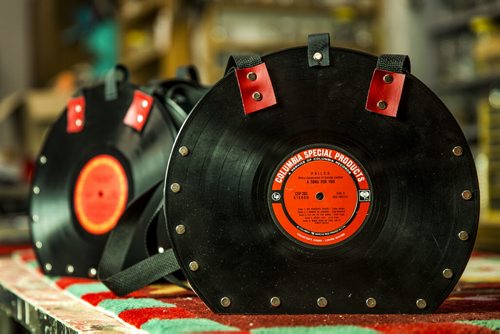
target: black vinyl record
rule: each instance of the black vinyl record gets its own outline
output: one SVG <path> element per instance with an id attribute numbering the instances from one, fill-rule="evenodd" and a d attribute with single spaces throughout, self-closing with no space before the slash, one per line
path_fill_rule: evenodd
<path id="1" fill-rule="evenodd" d="M 118 221 L 128 204 L 141 194 L 163 179 L 164 171 L 177 130 L 172 119 L 164 105 L 155 97 L 142 92 L 139 88 L 123 80 L 116 84 L 116 98 L 109 99 L 105 84 L 82 89 L 80 95 L 81 103 L 76 107 L 78 114 L 84 112 L 84 120 L 75 120 L 82 129 L 75 132 L 68 131 L 71 120 L 67 108 L 53 126 L 48 135 L 38 158 L 32 182 L 32 192 L 30 201 L 31 229 L 32 238 L 38 260 L 45 273 L 52 275 L 68 275 L 84 277 L 95 277 L 98 264 L 108 235 Z M 137 233 L 128 259 L 128 263 L 134 263 L 147 256 L 144 235 Z M 137 121 L 131 120 L 144 127 L 134 128 L 125 119 L 136 103 L 136 109 L 150 110 L 148 115 L 137 114 Z"/>
<path id="2" fill-rule="evenodd" d="M 339 48 L 329 48 L 330 66 L 309 67 L 307 48 L 296 48 L 268 55 L 262 58 L 267 67 L 277 101 L 277 105 L 246 115 L 243 111 L 239 86 L 234 72 L 230 72 L 210 90 L 189 115 L 176 140 L 166 174 L 165 209 L 167 225 L 177 259 L 194 290 L 213 311 L 227 313 L 423 313 L 435 310 L 449 294 L 462 274 L 472 250 L 477 229 L 479 210 L 479 190 L 473 158 L 463 134 L 452 115 L 434 93 L 411 74 L 407 72 L 397 117 L 388 117 L 365 110 L 365 102 L 377 58 L 367 54 Z"/>

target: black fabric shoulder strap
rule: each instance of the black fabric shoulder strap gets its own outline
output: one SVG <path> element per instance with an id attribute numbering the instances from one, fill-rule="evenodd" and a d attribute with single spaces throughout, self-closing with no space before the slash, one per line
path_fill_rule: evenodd
<path id="1" fill-rule="evenodd" d="M 225 74 L 226 74 L 232 71 L 233 69 L 238 68 L 238 69 L 245 68 L 253 67 L 262 63 L 262 58 L 258 55 L 251 54 L 249 55 L 233 55 L 229 57 L 228 63 L 225 70 Z"/>
<path id="2" fill-rule="evenodd" d="M 163 182 L 160 182 L 150 189 L 129 205 L 129 206 L 117 225 L 111 232 L 109 236 L 100 262 L 98 272 L 98 278 L 112 291 L 117 295 L 122 296 L 141 288 L 171 274 L 180 269 L 179 265 L 176 260 L 172 249 L 165 250 L 164 252 L 153 255 L 126 269 L 123 268 L 127 254 L 129 253 L 131 244 L 134 236 L 137 230 L 142 230 L 147 231 L 152 222 L 162 213 L 163 193 Z M 183 285 L 172 277 L 170 277 L 174 284 Z"/>
<path id="3" fill-rule="evenodd" d="M 385 71 L 401 73 L 403 72 L 403 70 L 409 73 L 411 72 L 411 66 L 409 57 L 407 55 L 391 54 L 383 54 L 379 56 L 376 67 Z"/>

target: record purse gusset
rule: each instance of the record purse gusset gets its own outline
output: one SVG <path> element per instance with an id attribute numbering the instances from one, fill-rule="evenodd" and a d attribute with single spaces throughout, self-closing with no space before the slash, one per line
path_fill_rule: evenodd
<path id="1" fill-rule="evenodd" d="M 168 230 L 176 258 L 194 290 L 213 311 L 223 313 L 425 313 L 434 311 L 453 289 L 468 262 L 476 235 L 479 211 L 479 191 L 474 161 L 466 140 L 455 119 L 435 94 L 410 73 L 408 57 L 396 55 L 375 56 L 347 49 L 330 47 L 328 34 L 310 35 L 308 46 L 290 49 L 259 57 L 232 57 L 226 74 L 199 102 L 188 117 L 177 137 L 168 166 L 165 184 L 165 212 Z"/>
<path id="2" fill-rule="evenodd" d="M 38 261 L 45 274 L 95 277 L 102 251 L 108 235 L 113 229 L 130 202 L 164 178 L 164 166 L 167 162 L 177 131 L 174 121 L 161 101 L 148 91 L 128 82 L 126 69 L 120 65 L 107 76 L 104 83 L 91 87 L 80 89 L 68 103 L 67 107 L 51 129 L 38 157 L 33 177 L 30 202 L 31 234 Z M 134 251 L 129 255 L 127 261 L 134 263 L 147 256 L 142 235 L 138 235 L 133 242 Z"/>

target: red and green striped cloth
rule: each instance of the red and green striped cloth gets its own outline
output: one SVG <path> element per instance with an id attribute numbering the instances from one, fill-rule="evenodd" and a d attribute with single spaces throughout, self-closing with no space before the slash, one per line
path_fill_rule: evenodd
<path id="1" fill-rule="evenodd" d="M 351 315 L 341 314 L 319 315 L 284 315 L 280 316 L 258 315 L 218 315 L 213 313 L 191 292 L 172 285 L 153 285 L 124 297 L 119 297 L 110 292 L 103 284 L 95 280 L 63 277 L 51 278 L 53 283 L 70 294 L 92 305 L 102 312 L 149 333 L 250 333 L 254 334 L 311 333 L 366 334 L 373 333 L 489 333 L 500 332 L 500 255 L 486 254 L 475 254 L 456 289 L 435 314 L 427 315 Z M 31 252 L 21 255 L 27 265 L 36 269 L 37 265 Z"/>

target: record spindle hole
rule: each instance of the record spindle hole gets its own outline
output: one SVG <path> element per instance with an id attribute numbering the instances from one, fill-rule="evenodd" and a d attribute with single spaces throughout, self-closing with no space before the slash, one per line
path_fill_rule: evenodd
<path id="1" fill-rule="evenodd" d="M 320 201 L 324 199 L 324 195 L 323 192 L 318 192 L 318 194 L 317 192 L 315 196 L 316 198 L 316 199 Z"/>

